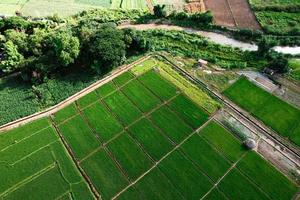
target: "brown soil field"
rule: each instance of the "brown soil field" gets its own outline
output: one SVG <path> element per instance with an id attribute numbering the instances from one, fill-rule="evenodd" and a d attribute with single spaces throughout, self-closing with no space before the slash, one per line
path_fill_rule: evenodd
<path id="1" fill-rule="evenodd" d="M 260 29 L 260 26 L 251 10 L 250 6 L 247 0 L 204 0 L 205 5 L 207 10 L 211 10 L 213 12 L 214 16 L 214 20 L 217 25 L 221 25 L 231 27 L 245 28 L 252 29 Z"/>

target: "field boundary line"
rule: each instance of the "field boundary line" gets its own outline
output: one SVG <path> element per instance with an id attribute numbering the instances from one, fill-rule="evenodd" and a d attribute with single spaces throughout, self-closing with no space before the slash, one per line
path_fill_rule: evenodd
<path id="1" fill-rule="evenodd" d="M 170 151 L 164 155 L 161 159 L 154 163 L 154 165 L 140 176 L 137 179 L 127 186 L 113 197 L 112 196 L 112 200 L 116 199 L 118 197 L 130 187 L 134 185 L 136 183 L 146 175 L 149 173 L 156 167 L 166 158 L 173 152 L 175 151 L 184 143 L 191 137 L 204 127 L 212 120 L 213 120 L 214 116 L 215 115 L 211 116 L 209 120 L 207 121 L 201 126 L 190 134 L 183 140 L 178 144 Z"/>
<path id="2" fill-rule="evenodd" d="M 85 172 L 81 167 L 79 164 L 78 160 L 76 159 L 75 155 L 72 150 L 68 143 L 67 143 L 65 139 L 61 133 L 59 128 L 55 123 L 53 120 L 52 116 L 50 116 L 51 121 L 54 128 L 55 128 L 56 132 L 59 136 L 62 142 L 64 147 L 67 151 L 67 152 L 70 156 L 71 157 L 73 162 L 83 178 L 84 178 L 92 192 L 95 196 L 96 198 L 101 200 L 101 196 L 100 195 L 97 191 L 91 180 L 90 180 L 88 176 Z"/>
<path id="3" fill-rule="evenodd" d="M 21 181 L 17 183 L 13 186 L 6 190 L 2 193 L 0 195 L 2 198 L 8 195 L 8 194 L 13 192 L 17 190 L 24 185 L 28 183 L 29 183 L 42 175 L 46 173 L 52 169 L 56 167 L 56 162 L 53 162 L 53 163 L 49 165 L 43 169 L 26 178 Z"/>
<path id="4" fill-rule="evenodd" d="M 90 157 L 96 153 L 101 149 L 103 149 L 113 161 L 117 166 L 117 167 L 121 172 L 125 179 L 126 178 L 130 183 L 129 179 L 130 180 L 128 175 L 126 171 L 125 170 L 115 157 L 111 151 L 107 146 L 104 146 L 104 143 L 100 140 L 103 140 L 98 135 L 95 129 L 90 123 L 84 114 L 79 108 L 80 108 L 78 104 L 76 103 L 75 102 L 76 107 L 78 110 L 81 116 L 82 119 L 83 117 L 84 122 L 88 127 L 92 133 L 94 135 L 96 140 L 100 142 L 100 147 L 97 148 L 86 156 L 84 158 L 86 159 Z M 121 131 L 121 133 L 119 134 L 121 134 L 125 131 Z M 79 166 L 80 164 L 82 160 L 80 161 L 79 162 Z M 85 172 L 84 168 L 83 171 Z"/>
<path id="5" fill-rule="evenodd" d="M 12 146 L 13 146 L 31 137 L 35 135 L 40 133 L 41 131 L 45 130 L 50 127 L 52 126 L 50 125 L 48 126 L 43 128 L 37 131 L 32 134 L 25 137 L 20 140 L 19 140 L 15 143 L 9 145 L 0 150 L 0 152 L 2 152 L 11 147 Z"/>
<path id="6" fill-rule="evenodd" d="M 7 163 L 11 166 L 13 166 L 18 163 L 31 156 L 41 150 L 45 148 L 52 148 L 49 146 L 57 142 L 58 141 L 59 141 L 58 137 L 57 140 L 51 142 L 44 146 L 42 146 L 35 150 L 25 156 L 18 160 L 13 163 L 9 164 L 11 163 Z"/>
<path id="7" fill-rule="evenodd" d="M 231 165 L 231 166 L 222 177 L 221 176 L 218 180 L 213 186 L 200 200 L 202 200 L 215 188 L 216 188 L 221 181 L 235 168 L 236 168 L 236 166 L 240 160 L 242 160 L 248 152 L 247 150 L 246 153 L 245 151 L 238 160 Z"/>
<path id="8" fill-rule="evenodd" d="M 0 132 L 9 130 L 11 129 L 35 120 L 44 117 L 48 116 L 54 113 L 70 104 L 89 93 L 89 92 L 93 91 L 106 83 L 110 81 L 114 78 L 130 69 L 134 66 L 144 61 L 152 56 L 152 54 L 147 54 L 139 59 L 127 65 L 123 65 L 118 67 L 115 69 L 108 75 L 92 84 L 91 85 L 76 93 L 59 103 L 43 111 L 38 112 L 28 116 L 16 120 L 0 126 Z"/>
<path id="9" fill-rule="evenodd" d="M 123 126 L 123 130 L 118 133 L 113 137 L 106 142 L 102 144 L 102 145 L 91 152 L 89 154 L 79 161 L 80 162 L 87 159 L 91 156 L 99 151 L 100 149 L 105 147 L 109 145 L 113 140 L 117 139 L 120 135 L 125 134 L 129 132 L 127 132 L 128 128 L 129 128 L 135 124 L 139 121 L 144 118 L 148 119 L 152 122 L 148 117 L 149 116 L 154 112 L 159 109 L 163 106 L 167 104 L 167 103 L 171 101 L 179 95 L 180 94 L 176 94 L 176 95 L 158 105 L 148 112 L 143 114 L 143 112 L 141 116 L 141 117 L 138 118 L 131 123 L 126 126 L 126 125 L 122 123 L 117 117 L 116 119 L 121 122 L 121 125 Z M 111 111 L 108 107 L 108 111 L 113 115 L 116 115 Z M 161 131 L 162 131 L 159 127 L 155 127 L 157 128 Z M 166 138 L 165 134 L 164 135 Z M 168 136 L 167 138 L 169 139 Z M 105 105 L 105 102 L 104 103 Z"/>

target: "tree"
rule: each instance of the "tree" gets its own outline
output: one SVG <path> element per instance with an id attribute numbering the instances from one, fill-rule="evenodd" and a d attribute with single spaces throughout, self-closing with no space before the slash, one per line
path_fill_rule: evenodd
<path id="1" fill-rule="evenodd" d="M 273 39 L 269 37 L 262 37 L 259 41 L 257 45 L 258 45 L 258 49 L 257 51 L 258 55 L 262 56 L 266 56 L 269 52 L 271 49 L 272 48 L 277 45 L 277 41 L 276 41 Z"/>
<path id="2" fill-rule="evenodd" d="M 73 36 L 69 33 L 65 32 L 61 32 L 57 33 L 53 32 L 55 33 L 50 34 L 47 39 L 47 44 L 49 45 L 49 49 L 48 54 L 50 58 L 49 57 L 49 61 L 51 59 L 57 63 L 57 64 L 62 66 L 65 67 L 73 63 L 74 63 L 75 59 L 78 57 L 80 49 L 79 50 L 80 45 L 79 40 L 78 38 Z"/>
<path id="3" fill-rule="evenodd" d="M 87 45 L 85 45 L 89 48 L 85 50 L 88 52 L 89 59 L 92 59 L 91 67 L 99 73 L 104 72 L 122 63 L 125 57 L 126 50 L 126 46 L 124 40 L 124 35 L 122 31 L 118 29 L 114 26 L 110 24 L 105 24 L 91 37 Z"/>
<path id="4" fill-rule="evenodd" d="M 9 40 L 3 46 L 4 58 L 0 63 L 0 67 L 4 72 L 8 73 L 13 71 L 17 69 L 22 67 L 22 62 L 23 64 L 24 59 L 23 55 L 18 52 L 18 48 L 17 47 L 13 42 Z"/>
<path id="5" fill-rule="evenodd" d="M 166 17 L 167 13 L 165 10 L 166 5 L 161 5 L 157 4 L 159 5 L 155 5 L 153 9 L 154 14 L 157 18 L 161 18 Z"/>
<path id="6" fill-rule="evenodd" d="M 142 53 L 148 50 L 149 50 L 150 46 L 148 41 L 147 40 L 140 31 L 136 31 L 135 29 L 130 29 L 123 29 L 124 36 L 124 40 L 126 45 L 126 52 L 127 54 L 131 54 Z"/>
<path id="7" fill-rule="evenodd" d="M 282 54 L 277 54 L 273 56 L 271 61 L 269 67 L 270 68 L 274 70 L 278 73 L 284 73 L 288 72 L 288 59 Z"/>
<path id="8" fill-rule="evenodd" d="M 10 40 L 11 41 L 18 47 L 18 51 L 22 53 L 22 54 L 26 54 L 29 50 L 27 40 L 28 35 L 23 31 L 17 31 L 13 29 L 8 29 L 10 30 L 5 31 L 4 35 L 5 35 L 6 40 Z"/>

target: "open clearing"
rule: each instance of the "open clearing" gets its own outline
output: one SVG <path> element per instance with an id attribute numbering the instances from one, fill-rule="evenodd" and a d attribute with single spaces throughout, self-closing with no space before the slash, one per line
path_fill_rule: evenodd
<path id="1" fill-rule="evenodd" d="M 106 84 L 85 96 L 51 116 L 51 122 L 47 119 L 42 119 L 0 135 L 0 157 L 3 169 L 8 171 L 1 180 L 0 195 L 4 199 L 37 199 L 42 196 L 48 199 L 88 199 L 93 197 L 81 174 L 86 174 L 94 187 L 103 199 L 202 199 L 291 199 L 299 189 L 296 184 L 281 173 L 256 153 L 244 149 L 240 141 L 229 131 L 213 119 L 213 114 L 218 108 L 218 104 L 208 95 L 183 77 L 168 64 L 155 58 L 150 58 Z M 79 173 L 60 140 L 59 135 L 63 138 L 72 153 L 73 158 L 83 171 Z M 196 98 L 191 91 L 197 91 L 202 98 Z M 146 65 L 146 70 L 142 69 Z"/>
<path id="2" fill-rule="evenodd" d="M 223 93 L 233 101 L 266 124 L 283 137 L 284 137 L 295 143 L 296 145 L 300 146 L 300 137 L 299 133 L 300 121 L 300 110 L 293 106 L 287 103 L 275 96 L 260 88 L 252 83 L 246 78 L 242 77 L 234 84 Z"/>

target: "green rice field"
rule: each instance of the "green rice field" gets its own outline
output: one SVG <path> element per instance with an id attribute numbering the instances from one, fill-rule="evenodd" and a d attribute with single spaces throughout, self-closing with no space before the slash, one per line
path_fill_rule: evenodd
<path id="1" fill-rule="evenodd" d="M 0 135 L 0 168 L 1 172 L 0 187 L 0 199 L 7 199 L 81 199 L 93 199 L 99 194 L 102 200 L 111 199 L 150 199 L 163 199 L 167 200 L 182 199 L 286 199 L 291 199 L 299 190 L 298 186 L 255 152 L 246 150 L 240 141 L 228 130 L 212 118 L 213 114 L 208 112 L 183 91 L 183 87 L 181 88 L 155 70 L 150 68 L 137 74 L 135 67 L 49 117 L 25 125 Z M 87 177 L 95 190 L 92 193 L 86 182 Z"/>
<path id="2" fill-rule="evenodd" d="M 299 133 L 300 117 L 300 110 L 297 108 L 287 103 L 275 96 L 271 94 L 252 83 L 246 78 L 242 77 L 223 93 L 233 101 L 259 119 L 283 137 L 288 139 L 293 142 L 300 147 L 300 137 Z"/>
<path id="3" fill-rule="evenodd" d="M 12 130 L 0 135 L 0 170 L 1 174 L 0 195 L 0 199 L 40 199 L 42 196 L 48 199 L 69 198 L 73 197 L 76 199 L 95 199 L 87 184 L 79 172 L 63 145 L 58 135 L 48 119 L 41 119 Z"/>
<path id="4" fill-rule="evenodd" d="M 61 16 L 67 16 L 75 14 L 84 10 L 107 8 L 137 9 L 147 10 L 146 0 L 84 0 L 58 0 L 54 1 L 50 0 L 0 0 L 0 15 L 15 15 L 16 10 L 26 16 L 30 16 L 39 17 L 50 16 L 54 14 L 58 14 Z"/>

